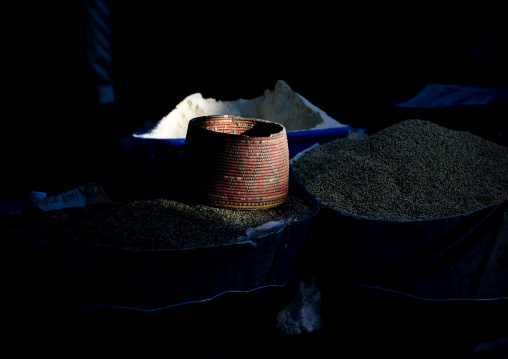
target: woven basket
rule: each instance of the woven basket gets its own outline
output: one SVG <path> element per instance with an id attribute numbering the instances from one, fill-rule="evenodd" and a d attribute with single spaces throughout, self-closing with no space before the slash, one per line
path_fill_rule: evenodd
<path id="1" fill-rule="evenodd" d="M 215 115 L 194 118 L 189 123 L 184 147 L 183 162 L 183 181 L 182 186 L 189 199 L 206 205 L 236 209 L 253 210 L 272 208 L 281 204 L 286 200 L 288 193 L 289 171 L 289 155 L 286 131 L 283 125 L 265 120 L 225 115 Z"/>

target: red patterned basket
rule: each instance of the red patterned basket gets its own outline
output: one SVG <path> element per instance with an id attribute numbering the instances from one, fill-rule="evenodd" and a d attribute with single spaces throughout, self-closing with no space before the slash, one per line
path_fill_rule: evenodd
<path id="1" fill-rule="evenodd" d="M 254 210 L 271 208 L 281 204 L 287 199 L 289 178 L 289 155 L 286 131 L 283 125 L 265 120 L 226 115 L 215 115 L 193 118 L 189 123 L 183 152 L 183 179 L 182 186 L 188 198 L 202 204 L 235 209 Z"/>

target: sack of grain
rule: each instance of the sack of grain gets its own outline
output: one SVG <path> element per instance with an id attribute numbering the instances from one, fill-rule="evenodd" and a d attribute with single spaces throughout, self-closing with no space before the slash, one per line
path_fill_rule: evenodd
<path id="1" fill-rule="evenodd" d="M 507 263 L 508 225 L 508 149 L 467 132 L 455 131 L 423 120 L 406 120 L 378 132 L 364 139 L 339 139 L 317 147 L 305 153 L 291 164 L 301 185 L 321 202 L 320 223 L 323 252 L 324 257 L 332 252 L 332 258 L 322 263 L 340 263 L 340 271 L 330 266 L 324 272 L 366 285 L 380 286 L 427 298 L 480 298 L 506 296 L 508 292 L 507 268 L 500 263 Z"/>

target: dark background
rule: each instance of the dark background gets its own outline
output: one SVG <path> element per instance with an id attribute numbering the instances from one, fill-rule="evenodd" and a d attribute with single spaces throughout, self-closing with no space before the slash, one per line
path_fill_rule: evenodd
<path id="1" fill-rule="evenodd" d="M 81 3 L 77 1 L 40 2 L 22 1 L 2 6 L 3 43 L 1 156 L 2 180 L 0 200 L 27 199 L 30 190 L 44 191 L 53 196 L 91 181 L 100 181 L 114 200 L 131 196 L 135 178 L 152 175 L 144 149 L 128 141 L 132 133 L 147 123 L 156 123 L 188 95 L 199 91 L 203 96 L 222 100 L 253 99 L 272 89 L 280 79 L 336 120 L 371 133 L 403 119 L 416 116 L 476 133 L 505 145 L 508 109 L 506 100 L 487 106 L 406 113 L 392 105 L 415 96 L 427 82 L 508 88 L 507 23 L 502 9 L 473 6 L 445 10 L 422 3 L 389 8 L 384 5 L 324 5 L 318 2 L 280 4 L 270 1 L 229 2 L 132 2 L 111 0 L 113 62 L 116 103 L 100 106 L 87 86 L 87 72 L 81 40 Z M 13 334 L 32 340 L 37 336 L 49 353 L 60 345 L 58 335 L 82 350 L 110 343 L 107 349 L 128 352 L 128 346 L 157 348 L 159 353 L 174 354 L 173 348 L 198 342 L 211 348 L 192 349 L 204 353 L 251 357 L 272 353 L 283 356 L 339 354 L 353 350 L 364 354 L 397 353 L 397 347 L 412 346 L 406 355 L 464 354 L 466 345 L 500 338 L 492 328 L 505 308 L 499 302 L 436 306 L 385 294 L 365 295 L 360 290 L 334 311 L 332 331 L 296 338 L 260 333 L 245 323 L 259 319 L 255 301 L 262 297 L 223 299 L 200 306 L 147 315 L 104 310 L 75 312 L 58 323 L 57 337 L 41 334 L 55 318 L 52 312 L 31 316 L 37 310 L 17 309 L 21 319 Z M 450 330 L 462 337 L 454 342 L 446 340 Z M 69 335 L 64 328 L 78 329 L 78 336 Z M 229 328 L 223 332 L 214 332 L 222 325 Z M 140 332 L 130 332 L 133 322 Z M 79 322 L 92 328 L 85 331 Z M 386 334 L 386 327 L 396 330 Z"/>
<path id="2" fill-rule="evenodd" d="M 0 199 L 24 199 L 30 190 L 58 193 L 91 180 L 97 180 L 105 172 L 144 171 L 142 149 L 131 147 L 129 135 L 148 121 L 154 123 L 170 112 L 184 97 L 195 92 L 220 100 L 250 99 L 260 96 L 280 79 L 339 122 L 366 129 L 371 133 L 414 114 L 396 110 L 392 104 L 411 98 L 427 83 L 507 87 L 508 78 L 506 22 L 499 8 L 461 7 L 447 10 L 421 5 L 412 7 L 360 6 L 325 6 L 319 2 L 283 5 L 267 1 L 251 1 L 241 5 L 234 3 L 145 1 L 141 4 L 114 0 L 110 3 L 113 58 L 113 73 L 116 101 L 113 105 L 99 105 L 89 90 L 82 42 L 81 1 L 34 2 L 24 1 L 3 6 L 4 41 L 2 147 L 1 161 L 5 169 Z M 506 116 L 491 114 L 495 110 L 506 114 L 506 105 L 493 108 L 482 107 L 477 111 L 448 112 L 419 116 L 431 120 L 445 119 L 450 126 L 485 133 L 492 139 L 499 140 L 499 129 L 506 129 Z"/>

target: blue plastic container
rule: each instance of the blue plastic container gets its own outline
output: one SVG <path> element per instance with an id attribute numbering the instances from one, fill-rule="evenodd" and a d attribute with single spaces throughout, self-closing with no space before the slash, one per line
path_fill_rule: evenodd
<path id="1" fill-rule="evenodd" d="M 347 137 L 349 131 L 353 129 L 350 125 L 341 125 L 343 126 L 324 129 L 307 130 L 297 131 L 288 131 L 287 135 L 289 151 L 289 157 L 291 158 L 301 151 L 317 143 L 321 144 L 343 137 Z M 147 147 L 155 158 L 161 151 L 174 156 L 173 160 L 177 160 L 181 164 L 181 158 L 185 141 L 185 138 L 168 139 L 162 138 L 152 138 L 142 137 L 142 134 L 132 134 L 133 142 Z"/>
<path id="2" fill-rule="evenodd" d="M 287 132 L 289 151 L 289 157 L 291 158 L 298 153 L 315 144 L 316 143 L 323 144 L 342 137 L 347 137 L 349 131 L 353 129 L 350 125 L 344 125 L 346 126 L 324 129 L 297 131 L 291 131 Z"/>

